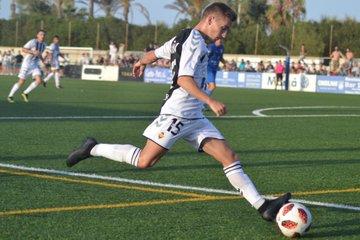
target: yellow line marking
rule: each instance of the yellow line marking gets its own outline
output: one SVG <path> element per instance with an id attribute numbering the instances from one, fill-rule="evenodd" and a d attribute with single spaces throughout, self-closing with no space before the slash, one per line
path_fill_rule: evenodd
<path id="1" fill-rule="evenodd" d="M 5 173 L 13 175 L 26 176 L 32 177 L 49 180 L 63 181 L 65 182 L 85 184 L 113 188 L 133 190 L 136 190 L 144 192 L 150 192 L 168 194 L 185 196 L 190 197 L 201 198 L 208 197 L 208 195 L 203 194 L 199 194 L 188 192 L 170 190 L 150 188 L 146 187 L 141 187 L 130 185 L 118 184 L 102 182 L 90 180 L 85 180 L 66 177 L 62 177 L 49 175 L 24 172 L 8 170 L 0 169 L 0 173 Z"/>
<path id="2" fill-rule="evenodd" d="M 89 210 L 104 209 L 125 208 L 129 207 L 150 206 L 156 205 L 175 204 L 179 203 L 192 202 L 211 201 L 222 200 L 224 197 L 204 197 L 202 198 L 188 198 L 169 200 L 159 200 L 145 201 L 125 203 L 109 204 L 91 205 L 73 206 L 65 207 L 43 208 L 28 209 L 18 210 L 13 210 L 0 212 L 0 217 L 4 217 L 18 215 L 28 215 L 33 214 L 50 213 L 59 212 L 74 211 Z"/>

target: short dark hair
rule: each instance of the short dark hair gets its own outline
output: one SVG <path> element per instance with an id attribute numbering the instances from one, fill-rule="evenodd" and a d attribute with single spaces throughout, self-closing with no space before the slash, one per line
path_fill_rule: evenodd
<path id="1" fill-rule="evenodd" d="M 61 38 L 57 35 L 54 35 L 53 38 L 55 38 L 59 39 Z"/>
<path id="2" fill-rule="evenodd" d="M 42 33 L 46 34 L 46 31 L 43 29 L 39 29 L 41 30 L 38 30 L 37 34 L 39 34 L 40 32 L 44 32 Z"/>
<path id="3" fill-rule="evenodd" d="M 220 2 L 214 2 L 205 7 L 205 8 L 202 13 L 202 18 L 206 17 L 211 13 L 217 12 L 222 14 L 227 17 L 233 22 L 237 19 L 237 15 L 234 10 L 230 8 L 227 4 Z"/>

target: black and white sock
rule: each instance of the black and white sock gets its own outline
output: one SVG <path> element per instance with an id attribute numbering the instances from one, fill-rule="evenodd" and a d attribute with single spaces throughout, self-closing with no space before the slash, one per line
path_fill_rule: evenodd
<path id="1" fill-rule="evenodd" d="M 258 192 L 255 186 L 247 174 L 244 173 L 241 163 L 237 161 L 223 168 L 225 174 L 229 181 L 235 189 L 239 191 L 240 193 L 254 208 L 259 209 L 259 208 L 265 201 L 265 200 Z"/>

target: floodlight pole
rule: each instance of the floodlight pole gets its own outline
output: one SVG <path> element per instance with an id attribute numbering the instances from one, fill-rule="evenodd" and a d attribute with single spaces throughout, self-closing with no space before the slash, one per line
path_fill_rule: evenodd
<path id="1" fill-rule="evenodd" d="M 279 47 L 284 50 L 286 51 L 285 69 L 286 76 L 285 81 L 285 90 L 289 90 L 289 81 L 290 65 L 290 52 L 288 48 L 280 44 L 279 43 Z"/>

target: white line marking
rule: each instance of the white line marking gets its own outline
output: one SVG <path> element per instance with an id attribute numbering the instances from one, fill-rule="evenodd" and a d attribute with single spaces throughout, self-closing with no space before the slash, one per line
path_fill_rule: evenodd
<path id="1" fill-rule="evenodd" d="M 124 120 L 128 119 L 149 120 L 154 119 L 159 116 L 152 116 L 39 116 L 25 117 L 21 116 L 7 117 L 0 117 L 0 121 L 15 120 L 101 120 L 124 119 Z M 232 115 L 219 117 L 211 116 L 206 116 L 206 118 L 219 120 L 224 119 L 256 119 L 277 118 L 306 118 L 329 117 L 360 117 L 360 114 L 324 114 L 302 115 L 264 115 L 260 113 L 262 115 Z"/>
<path id="2" fill-rule="evenodd" d="M 40 168 L 29 167 L 17 165 L 10 164 L 0 163 L 0 167 L 40 173 L 54 174 L 67 176 L 88 178 L 89 179 L 97 179 L 118 182 L 136 184 L 149 186 L 153 186 L 165 188 L 169 188 L 186 190 L 203 192 L 210 193 L 226 194 L 233 195 L 238 195 L 239 192 L 220 189 L 207 188 L 182 185 L 161 183 L 154 182 L 142 180 L 129 179 L 116 177 L 98 175 L 96 174 L 89 174 L 74 172 L 65 171 L 52 169 Z M 326 207 L 331 208 L 343 209 L 356 211 L 360 211 L 360 207 L 341 204 L 330 203 L 311 201 L 300 199 L 292 199 L 292 201 L 306 204 L 310 205 Z M 272 196 L 265 196 L 269 198 L 272 198 Z"/>
<path id="3" fill-rule="evenodd" d="M 358 106 L 297 106 L 295 107 L 275 107 L 269 108 L 257 109 L 253 111 L 252 112 L 253 115 L 261 117 L 271 117 L 274 115 L 267 115 L 262 113 L 262 112 L 276 110 L 284 110 L 303 109 L 360 109 L 360 107 Z M 333 116 L 360 116 L 360 115 L 356 114 L 326 114 L 324 115 L 276 115 L 279 116 L 328 116 L 326 117 Z"/>

